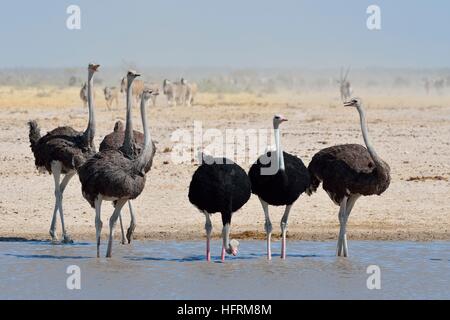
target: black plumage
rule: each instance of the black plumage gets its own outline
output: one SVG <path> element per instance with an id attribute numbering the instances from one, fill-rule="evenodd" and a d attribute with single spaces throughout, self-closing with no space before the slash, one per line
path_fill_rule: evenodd
<path id="1" fill-rule="evenodd" d="M 195 172 L 190 183 L 188 196 L 190 202 L 200 210 L 205 211 L 211 214 L 216 213 L 221 213 L 224 224 L 231 222 L 232 213 L 238 211 L 249 199 L 251 195 L 251 183 L 246 173 L 240 166 L 228 159 L 224 158 L 216 158 L 212 164 L 207 164 L 203 163 Z"/>
<path id="2" fill-rule="evenodd" d="M 299 197 L 310 185 L 310 180 L 309 173 L 302 160 L 295 156 L 285 152 L 283 153 L 285 164 L 285 170 L 279 170 L 273 175 L 267 175 L 261 174 L 261 169 L 270 167 L 271 163 L 263 160 L 268 159 L 272 159 L 272 152 L 268 151 L 267 154 L 259 158 L 251 167 L 249 171 L 249 176 L 252 188 L 252 193 L 258 196 L 270 205 L 277 206 L 281 206 L 292 205 Z"/>
<path id="3" fill-rule="evenodd" d="M 282 151 L 280 140 L 280 125 L 284 122 L 289 120 L 280 115 L 275 115 L 273 119 L 273 123 L 276 147 L 274 151 L 267 152 L 258 158 L 258 159 L 251 167 L 249 171 L 249 176 L 251 183 L 253 193 L 258 196 L 263 208 L 265 216 L 265 228 L 267 236 L 267 258 L 270 260 L 272 256 L 271 251 L 271 243 L 272 225 L 269 214 L 269 205 L 278 206 L 286 206 L 284 215 L 281 221 L 282 241 L 281 256 L 282 260 L 286 258 L 286 244 L 288 217 L 293 204 L 310 185 L 310 179 L 309 172 L 300 158 Z"/>
<path id="4" fill-rule="evenodd" d="M 216 213 L 221 213 L 223 228 L 222 234 L 223 242 L 221 260 L 225 260 L 225 253 L 237 255 L 239 242 L 235 240 L 229 240 L 230 226 L 233 213 L 239 210 L 249 199 L 251 195 L 251 183 L 245 171 L 238 165 L 229 159 L 223 158 L 213 158 L 202 154 L 200 158 L 201 160 L 201 165 L 195 172 L 190 183 L 188 197 L 190 202 L 205 214 L 206 220 L 205 228 L 207 235 L 207 248 L 206 252 L 207 260 L 210 261 L 210 243 L 212 227 L 210 215 Z"/>

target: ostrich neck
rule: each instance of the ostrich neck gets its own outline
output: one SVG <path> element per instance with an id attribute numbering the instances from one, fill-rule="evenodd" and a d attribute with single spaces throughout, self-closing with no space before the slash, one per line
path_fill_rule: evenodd
<path id="1" fill-rule="evenodd" d="M 141 100 L 140 112 L 141 111 L 142 124 L 144 132 L 144 148 L 141 153 L 136 159 L 136 165 L 138 171 L 142 172 L 145 167 L 150 159 L 153 153 L 153 145 L 151 141 L 151 136 L 149 128 L 148 128 L 146 112 L 146 101 L 143 97 Z"/>
<path id="2" fill-rule="evenodd" d="M 283 151 L 281 146 L 280 137 L 280 129 L 277 127 L 275 127 L 274 130 L 275 134 L 276 154 L 276 172 L 278 172 L 280 170 L 284 171 L 285 169 L 284 159 L 283 155 Z"/>
<path id="3" fill-rule="evenodd" d="M 84 135 L 86 138 L 87 144 L 92 147 L 93 147 L 93 141 L 95 134 L 95 117 L 93 101 L 93 75 L 94 77 L 93 73 L 90 73 L 88 79 L 87 92 L 88 90 L 88 108 L 89 116 L 88 125 L 85 132 L 84 131 Z"/>
<path id="4" fill-rule="evenodd" d="M 360 107 L 358 109 L 360 116 L 361 129 L 364 141 L 368 151 L 372 159 L 377 167 L 383 166 L 382 165 L 382 163 L 380 159 L 374 149 L 371 143 L 369 138 L 366 120 L 364 108 Z"/>
<path id="5" fill-rule="evenodd" d="M 123 146 L 123 150 L 127 155 L 132 156 L 134 151 L 133 144 L 134 146 L 134 140 L 132 120 L 132 93 L 131 88 L 133 80 L 128 79 L 127 84 L 127 89 L 126 102 L 127 106 L 126 119 L 126 125 Z"/>

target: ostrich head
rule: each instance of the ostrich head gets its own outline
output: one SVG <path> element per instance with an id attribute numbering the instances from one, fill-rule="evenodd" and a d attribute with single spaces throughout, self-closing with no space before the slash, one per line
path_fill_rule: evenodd
<path id="1" fill-rule="evenodd" d="M 155 90 L 148 88 L 144 88 L 143 92 L 142 93 L 142 99 L 143 97 L 144 101 L 148 101 L 153 96 L 157 96 L 159 94 L 157 90 Z"/>
<path id="2" fill-rule="evenodd" d="M 232 255 L 235 256 L 238 254 L 239 245 L 239 241 L 234 239 L 233 239 L 229 241 L 229 246 L 226 250 L 227 253 Z"/>
<path id="3" fill-rule="evenodd" d="M 187 84 L 187 80 L 182 77 L 181 79 L 181 83 L 182 85 L 186 85 Z"/>
<path id="4" fill-rule="evenodd" d="M 127 74 L 127 77 L 128 83 L 132 83 L 130 82 L 132 81 L 136 78 L 140 76 L 142 76 L 134 70 L 129 70 Z"/>
<path id="5" fill-rule="evenodd" d="M 278 129 L 279 125 L 283 122 L 288 121 L 288 119 L 281 115 L 275 115 L 273 119 L 273 125 L 275 129 Z"/>
<path id="6" fill-rule="evenodd" d="M 361 106 L 361 99 L 359 98 L 354 98 L 347 102 L 344 102 L 344 106 L 349 107 L 356 107 L 358 110 Z"/>
<path id="7" fill-rule="evenodd" d="M 99 64 L 91 63 L 88 65 L 88 70 L 93 73 L 97 72 L 99 67 L 101 66 Z"/>
<path id="8" fill-rule="evenodd" d="M 95 73 L 99 70 L 97 69 L 101 66 L 98 64 L 90 63 L 88 66 L 88 73 L 89 79 L 92 79 L 94 74 Z"/>

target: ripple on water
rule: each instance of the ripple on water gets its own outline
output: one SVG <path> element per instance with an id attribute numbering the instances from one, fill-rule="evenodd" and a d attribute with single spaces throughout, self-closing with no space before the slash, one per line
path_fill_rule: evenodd
<path id="1" fill-rule="evenodd" d="M 5 289 L 0 294 L 0 298 L 51 299 L 93 298 L 180 299 L 364 299 L 412 299 L 416 298 L 433 299 L 450 299 L 450 261 L 449 242 L 430 242 L 426 243 L 406 242 L 354 241 L 349 242 L 351 256 L 347 259 L 334 257 L 336 242 L 288 242 L 288 260 L 282 261 L 279 257 L 279 241 L 273 244 L 273 261 L 266 261 L 264 241 L 245 241 L 241 243 L 240 254 L 236 257 L 228 257 L 225 263 L 220 263 L 221 242 L 212 242 L 213 263 L 205 263 L 204 242 L 194 241 L 179 242 L 175 241 L 139 241 L 123 246 L 115 243 L 113 259 L 96 258 L 95 245 L 87 242 L 70 245 L 53 245 L 49 242 L 33 241 L 9 241 L 0 243 L 0 286 Z M 66 287 L 66 268 L 70 265 L 79 265 L 82 273 L 82 290 L 69 291 Z M 368 275 L 366 271 L 369 265 L 378 265 L 381 269 L 382 290 L 367 290 L 366 283 Z M 102 244 L 102 255 L 106 249 L 106 244 Z"/>

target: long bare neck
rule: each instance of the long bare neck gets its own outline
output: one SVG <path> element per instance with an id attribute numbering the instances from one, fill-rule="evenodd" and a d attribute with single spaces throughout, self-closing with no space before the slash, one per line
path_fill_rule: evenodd
<path id="1" fill-rule="evenodd" d="M 280 140 L 281 140 L 280 135 L 280 131 L 279 127 L 274 127 L 275 138 L 276 150 L 276 172 L 278 172 L 280 170 L 284 171 L 285 169 L 284 158 Z"/>
<path id="2" fill-rule="evenodd" d="M 126 123 L 124 140 L 122 148 L 124 152 L 128 155 L 133 155 L 134 151 L 134 138 L 132 120 L 132 93 L 131 89 L 132 83 L 133 82 L 128 79 L 127 84 L 127 91 L 126 102 L 127 106 L 126 119 Z"/>
<path id="3" fill-rule="evenodd" d="M 142 172 L 145 167 L 150 160 L 153 154 L 153 144 L 152 144 L 150 131 L 147 123 L 146 106 L 146 101 L 143 97 L 141 100 L 140 112 L 141 111 L 142 124 L 144 132 L 144 148 L 141 153 L 136 159 L 136 167 L 138 171 Z"/>
<path id="4" fill-rule="evenodd" d="M 383 164 L 381 160 L 378 156 L 371 143 L 369 138 L 366 120 L 365 113 L 365 111 L 362 106 L 357 107 L 360 117 L 360 119 L 361 129 L 364 141 L 368 151 L 372 159 L 377 167 L 382 166 Z"/>
<path id="5" fill-rule="evenodd" d="M 94 103 L 93 94 L 93 73 L 89 73 L 87 88 L 88 94 L 88 104 L 89 116 L 88 125 L 84 133 L 84 135 L 86 139 L 86 141 L 90 147 L 94 147 L 93 142 L 93 141 L 95 134 L 96 127 L 95 126 L 95 115 L 93 101 Z"/>

